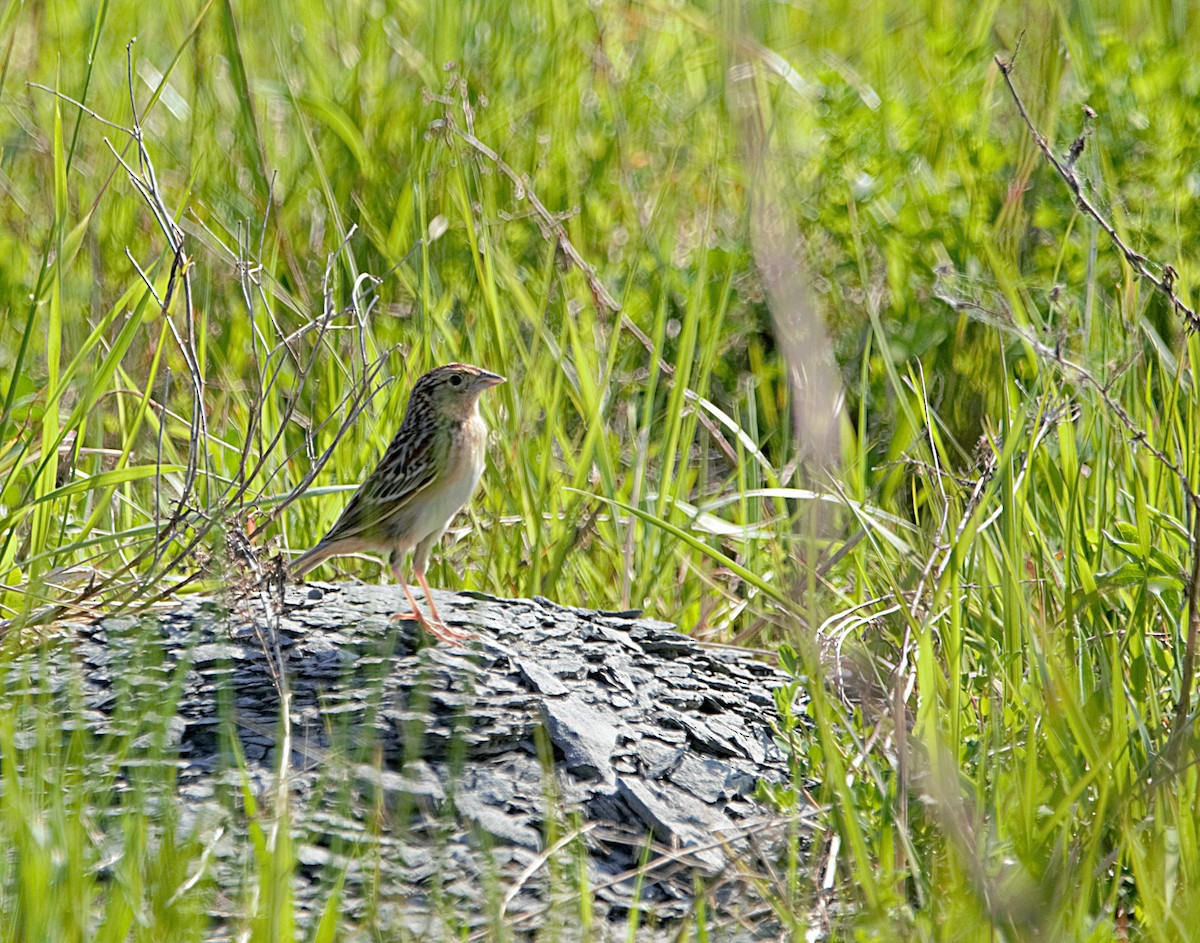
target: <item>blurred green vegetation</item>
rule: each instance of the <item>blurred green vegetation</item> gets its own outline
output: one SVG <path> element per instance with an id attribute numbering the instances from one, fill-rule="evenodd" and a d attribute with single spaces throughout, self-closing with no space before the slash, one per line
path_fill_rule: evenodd
<path id="1" fill-rule="evenodd" d="M 396 430 L 412 379 L 440 361 L 472 361 L 511 378 L 484 403 L 495 441 L 465 537 L 435 555 L 432 583 L 613 609 L 637 605 L 702 637 L 798 651 L 818 734 L 795 758 L 834 809 L 808 869 L 785 870 L 777 910 L 804 927 L 818 910 L 815 867 L 833 852 L 844 909 L 833 935 L 868 939 L 1189 939 L 1199 898 L 1194 715 L 1180 664 L 1189 629 L 1200 402 L 1191 361 L 1199 351 L 1166 300 L 1143 285 L 1051 171 L 1020 119 L 992 57 L 1020 47 L 1012 79 L 1057 154 L 1087 134 L 1077 170 L 1090 196 L 1131 247 L 1175 271 L 1185 301 L 1196 276 L 1200 142 L 1198 10 L 1186 3 L 746 2 L 437 2 L 76 4 L 8 0 L 0 17 L 0 601 L 16 625 L 245 580 L 321 535 Z M 795 238 L 782 247 L 825 325 L 845 394 L 839 469 L 797 463 L 809 431 L 792 424 L 784 338 L 776 337 L 751 219 L 766 206 Z M 59 795 L 20 783 L 11 730 L 0 725 L 6 839 L 31 861 L 53 858 L 23 821 L 63 809 Z M 144 175 L 130 134 L 80 111 L 131 127 L 130 83 L 164 209 L 178 224 L 186 265 L 116 156 Z M 0 868 L 3 939 L 48 922 L 20 869 Z M 532 206 L 535 194 L 622 309 L 605 307 Z M 82 862 L 98 854 L 85 831 L 63 827 L 53 838 Z M 71 898 L 109 902 L 82 871 L 69 872 Z M 43 757 L 48 780 L 67 776 L 74 754 L 57 747 Z M 93 939 L 85 908 L 54 939 Z M 380 580 L 378 561 L 350 559 L 336 571 Z M 202 898 L 184 895 L 191 931 L 202 921 Z M 319 465 L 312 489 L 284 508 L 286 497 Z M 517 189 L 486 148 L 526 181 Z M 144 848 L 126 866 L 159 866 Z"/>

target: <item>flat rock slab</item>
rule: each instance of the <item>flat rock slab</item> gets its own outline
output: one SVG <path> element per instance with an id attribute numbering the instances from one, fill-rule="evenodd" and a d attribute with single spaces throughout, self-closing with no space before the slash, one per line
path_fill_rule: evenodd
<path id="1" fill-rule="evenodd" d="M 130 788 L 137 765 L 172 765 L 169 801 L 178 812 L 177 832 L 211 844 L 215 940 L 232 933 L 253 864 L 245 797 L 268 809 L 287 796 L 294 853 L 297 922 L 309 931 L 339 881 L 345 938 L 482 939 L 499 918 L 516 938 L 534 934 L 557 913 L 579 913 L 570 896 L 588 888 L 596 922 L 589 930 L 569 920 L 555 938 L 625 939 L 631 909 L 640 910 L 638 940 L 670 939 L 677 921 L 694 915 L 697 887 L 705 888 L 707 917 L 716 939 L 745 940 L 779 937 L 747 875 L 778 853 L 789 825 L 755 796 L 759 783 L 786 784 L 791 774 L 774 730 L 774 690 L 788 681 L 778 670 L 734 651 L 704 647 L 662 622 L 558 606 L 544 599 L 508 600 L 473 594 L 434 593 L 446 622 L 476 634 L 462 648 L 433 643 L 410 623 L 390 621 L 398 599 L 395 588 L 354 584 L 311 584 L 287 589 L 282 601 L 261 596 L 230 605 L 196 598 L 144 616 L 103 618 L 66 642 L 22 658 L 4 680 L 5 707 L 27 719 L 32 693 L 58 700 L 57 715 L 96 734 L 127 738 L 131 745 L 114 764 L 118 783 Z M 112 841 L 119 844 L 119 816 L 114 814 Z"/>

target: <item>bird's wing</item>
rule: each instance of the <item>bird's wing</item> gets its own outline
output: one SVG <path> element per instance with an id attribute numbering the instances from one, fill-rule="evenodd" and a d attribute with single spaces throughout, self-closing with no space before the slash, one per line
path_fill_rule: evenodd
<path id="1" fill-rule="evenodd" d="M 369 540 L 386 525 L 387 520 L 402 512 L 444 473 L 449 443 L 448 436 L 439 435 L 435 426 L 414 433 L 403 429 L 396 436 L 375 469 L 362 484 L 322 542 L 328 543 L 359 538 Z"/>

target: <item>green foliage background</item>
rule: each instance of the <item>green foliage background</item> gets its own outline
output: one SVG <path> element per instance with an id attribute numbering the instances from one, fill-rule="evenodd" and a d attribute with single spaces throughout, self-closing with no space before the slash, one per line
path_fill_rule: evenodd
<path id="1" fill-rule="evenodd" d="M 1020 119 L 992 56 L 1020 48 L 1012 78 L 1056 154 L 1087 133 L 1077 172 L 1123 239 L 1192 290 L 1200 178 L 1196 12 L 1186 3 L 687 3 L 437 2 L 78 4 L 9 1 L 0 12 L 0 602 L 16 625 L 246 579 L 247 533 L 261 565 L 315 541 L 392 436 L 413 378 L 440 361 L 470 360 L 511 378 L 485 404 L 495 439 L 466 540 L 447 542 L 431 582 L 608 608 L 640 606 L 703 637 L 799 651 L 817 732 L 795 761 L 833 810 L 812 859 L 839 848 L 838 888 L 853 905 L 832 932 L 878 939 L 1189 939 L 1197 898 L 1193 689 L 1181 668 L 1192 608 L 1197 441 L 1196 343 L 1164 298 L 1145 287 L 1050 171 Z M 20 774 L 10 725 L 0 736 L 11 867 L 0 869 L 0 925 L 9 939 L 39 926 L 58 939 L 87 939 L 112 926 L 116 896 L 89 885 L 89 835 L 65 825 L 46 847 L 25 822 L 64 814 L 63 797 Z M 846 397 L 837 472 L 795 467 L 807 430 L 797 429 L 749 225 L 754 205 L 774 207 L 797 238 L 786 248 L 827 326 Z M 137 167 L 129 134 L 82 113 L 68 98 L 118 126 L 132 125 L 125 47 L 132 37 L 132 91 L 164 204 L 184 232 L 192 312 L 177 281 L 164 313 L 131 260 L 167 295 L 174 254 L 113 151 Z M 511 181 L 452 128 L 467 129 L 523 177 L 622 308 L 606 310 Z M 817 909 L 810 868 L 765 877 L 780 916 L 802 929 Z M 64 848 L 81 869 L 49 872 L 76 900 L 73 922 L 58 923 L 28 883 Z M 158 932 L 198 933 L 204 898 L 185 895 L 186 912 L 145 911 Z M 74 759 L 41 741 L 47 781 L 67 776 Z M 837 657 L 854 662 L 870 697 L 838 686 Z M 274 515 L 326 451 L 314 488 Z M 346 560 L 339 571 L 378 580 L 378 561 Z M 189 330 L 205 429 L 189 375 Z M 144 848 L 131 868 L 161 866 Z"/>

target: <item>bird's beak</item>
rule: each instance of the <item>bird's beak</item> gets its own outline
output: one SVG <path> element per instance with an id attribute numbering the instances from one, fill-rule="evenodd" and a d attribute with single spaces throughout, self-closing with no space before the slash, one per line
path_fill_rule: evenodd
<path id="1" fill-rule="evenodd" d="M 506 382 L 506 378 L 496 374 L 482 370 L 476 382 L 481 389 L 487 389 L 502 384 Z"/>

